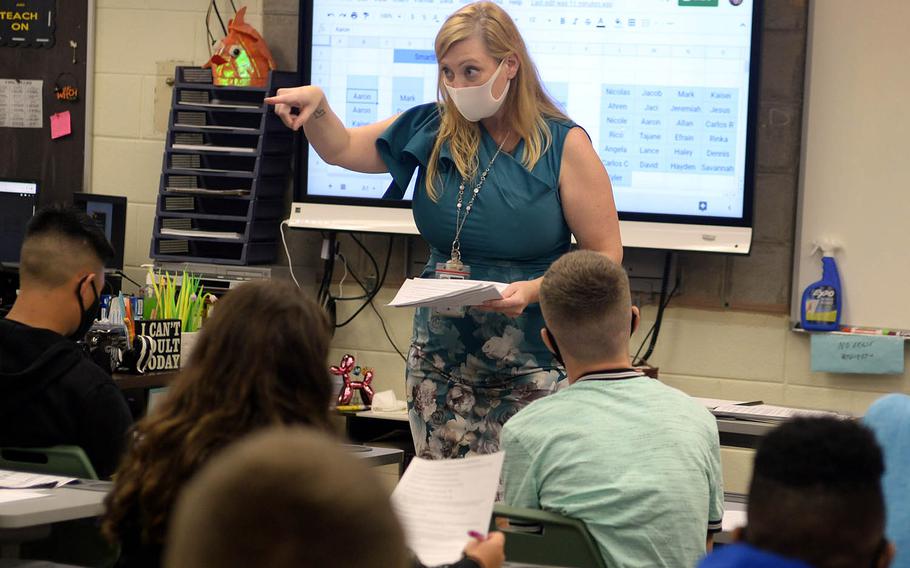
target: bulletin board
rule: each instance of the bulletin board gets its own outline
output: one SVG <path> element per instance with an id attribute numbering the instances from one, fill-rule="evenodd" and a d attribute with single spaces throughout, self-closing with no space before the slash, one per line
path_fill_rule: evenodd
<path id="1" fill-rule="evenodd" d="M 910 91 L 910 77 L 906 60 L 910 47 L 907 23 L 910 19 L 910 3 L 905 0 L 884 0 L 862 4 L 861 11 L 854 2 L 840 1 L 811 2 L 801 186 L 795 264 L 792 319 L 798 322 L 801 295 L 806 286 L 822 277 L 820 256 L 811 254 L 812 242 L 821 238 L 836 241 L 842 248 L 835 253 L 843 290 L 843 310 L 841 321 L 843 325 L 910 329 L 910 302 L 905 297 L 910 275 L 907 251 L 910 241 L 910 143 L 910 109 L 907 96 Z"/>
<path id="2" fill-rule="evenodd" d="M 0 0 L 0 177 L 39 181 L 39 205 L 70 201 L 72 193 L 85 190 L 87 133 L 91 111 L 90 84 L 86 77 L 91 77 L 94 1 L 46 0 Z M 52 140 L 51 115 L 61 113 L 55 120 L 58 133 L 66 131 L 66 111 L 69 111 L 69 134 Z M 72 88 L 78 91 L 77 101 L 62 100 L 73 96 Z"/>

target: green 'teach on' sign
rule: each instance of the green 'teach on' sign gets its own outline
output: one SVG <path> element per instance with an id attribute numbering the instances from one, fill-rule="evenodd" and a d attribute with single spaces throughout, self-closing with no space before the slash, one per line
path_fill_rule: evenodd
<path id="1" fill-rule="evenodd" d="M 54 34 L 56 13 L 55 0 L 0 0 L 0 46 L 11 47 L 52 47 L 55 42 Z"/>

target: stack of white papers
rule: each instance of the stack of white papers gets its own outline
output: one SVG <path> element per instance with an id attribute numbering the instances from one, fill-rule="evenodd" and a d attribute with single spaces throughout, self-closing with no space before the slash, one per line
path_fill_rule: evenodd
<path id="1" fill-rule="evenodd" d="M 449 564 L 457 561 L 470 538 L 468 533 L 472 531 L 485 535 L 488 530 L 505 453 L 500 453 L 450 460 L 435 460 L 413 459 L 398 484 L 391 498 L 393 508 L 404 530 L 408 546 L 425 565 Z"/>
<path id="2" fill-rule="evenodd" d="M 393 300 L 388 305 L 395 307 L 418 307 L 451 308 L 482 304 L 484 301 L 502 299 L 501 293 L 509 285 L 505 283 L 486 281 L 451 279 L 434 279 L 412 278 L 405 281 Z"/>
<path id="3" fill-rule="evenodd" d="M 762 404 L 749 406 L 731 405 L 722 405 L 714 408 L 713 412 L 716 416 L 763 422 L 781 422 L 796 417 L 838 417 L 843 418 L 843 416 L 833 412 L 825 411 L 800 409 Z"/>
<path id="4" fill-rule="evenodd" d="M 696 397 L 692 397 L 710 411 L 720 406 L 729 405 L 750 405 L 761 404 L 762 400 L 737 401 L 722 399 Z"/>
<path id="5" fill-rule="evenodd" d="M 0 470 L 0 488 L 5 489 L 47 488 L 55 488 L 73 482 L 77 478 L 64 477 L 12 471 L 4 470 Z"/>

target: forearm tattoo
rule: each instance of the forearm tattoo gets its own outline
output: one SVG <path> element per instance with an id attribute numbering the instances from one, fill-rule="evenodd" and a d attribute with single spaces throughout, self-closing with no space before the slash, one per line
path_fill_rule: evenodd
<path id="1" fill-rule="evenodd" d="M 326 113 L 325 109 L 323 107 L 319 107 L 314 111 L 312 115 L 314 119 L 318 119 L 325 115 Z"/>

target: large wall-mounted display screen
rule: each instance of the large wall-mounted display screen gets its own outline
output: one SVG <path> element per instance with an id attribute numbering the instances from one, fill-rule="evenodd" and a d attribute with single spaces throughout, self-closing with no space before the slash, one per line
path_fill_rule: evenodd
<path id="1" fill-rule="evenodd" d="M 510 0 L 501 4 L 517 23 L 549 93 L 571 118 L 587 130 L 610 176 L 621 220 L 751 227 L 753 136 L 757 89 L 757 33 L 760 11 L 753 0 Z M 305 82 L 323 87 L 334 110 L 349 127 L 374 122 L 424 102 L 437 101 L 437 67 L 433 47 L 435 35 L 445 18 L 463 4 L 442 0 L 308 0 L 306 9 L 312 11 L 301 31 L 301 59 Z M 380 199 L 392 179 L 388 175 L 360 174 L 325 164 L 312 149 L 303 144 L 297 201 L 369 205 Z"/>

